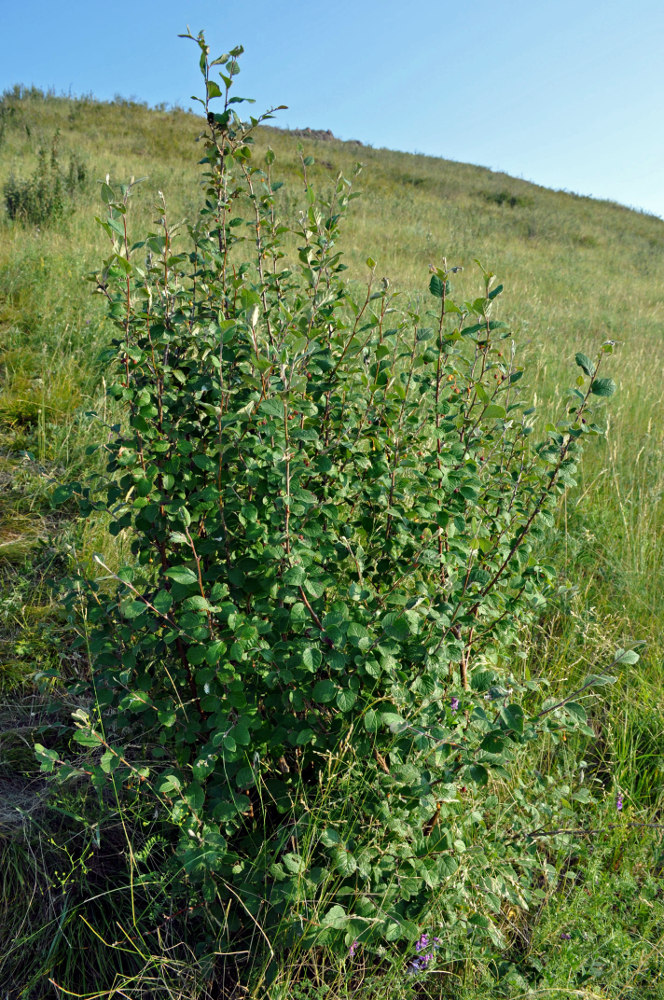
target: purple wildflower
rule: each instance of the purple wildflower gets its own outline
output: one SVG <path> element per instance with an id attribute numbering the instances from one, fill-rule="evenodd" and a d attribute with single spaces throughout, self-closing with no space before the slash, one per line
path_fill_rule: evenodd
<path id="1" fill-rule="evenodd" d="M 428 946 L 429 942 L 429 937 L 425 932 L 416 943 L 415 948 L 418 953 L 424 950 Z"/>
<path id="2" fill-rule="evenodd" d="M 353 959 L 359 944 L 358 940 L 354 940 L 348 951 L 348 958 Z"/>
<path id="3" fill-rule="evenodd" d="M 571 940 L 571 934 L 566 932 L 561 932 L 560 936 L 561 940 Z"/>
<path id="4" fill-rule="evenodd" d="M 458 698 L 453 696 L 450 702 L 450 707 L 452 712 L 456 712 L 459 708 L 460 703 Z"/>
<path id="5" fill-rule="evenodd" d="M 414 959 L 410 962 L 408 970 L 410 973 L 425 972 L 429 963 L 434 956 L 430 954 L 425 954 Z"/>
<path id="6" fill-rule="evenodd" d="M 623 808 L 623 797 L 621 793 L 617 793 L 616 804 L 616 810 L 620 812 Z"/>
<path id="7" fill-rule="evenodd" d="M 431 940 L 429 934 L 423 933 L 415 944 L 415 949 L 418 954 L 408 965 L 408 972 L 412 974 L 426 971 L 429 965 L 433 961 L 435 951 L 440 947 L 440 938 L 435 937 Z M 424 951 L 430 947 L 431 951 Z"/>

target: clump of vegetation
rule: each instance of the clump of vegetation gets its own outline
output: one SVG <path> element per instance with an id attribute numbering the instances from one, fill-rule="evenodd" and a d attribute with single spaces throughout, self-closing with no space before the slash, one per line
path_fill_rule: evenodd
<path id="1" fill-rule="evenodd" d="M 4 186 L 3 193 L 7 213 L 10 219 L 34 225 L 45 225 L 62 217 L 67 200 L 73 198 L 78 190 L 86 185 L 86 169 L 83 160 L 71 154 L 67 171 L 63 171 L 58 154 L 58 135 L 57 131 L 52 140 L 49 153 L 44 145 L 39 148 L 37 166 L 33 175 L 27 180 L 22 180 L 11 174 Z"/>
<path id="2" fill-rule="evenodd" d="M 107 441 L 108 474 L 101 488 L 79 483 L 58 491 L 59 501 L 77 495 L 83 512 L 110 510 L 110 535 L 128 537 L 133 561 L 97 582 L 77 580 L 68 600 L 84 612 L 83 638 L 93 673 L 87 691 L 77 682 L 76 758 L 56 746 L 38 746 L 44 769 L 67 781 L 92 780 L 102 815 L 120 815 L 130 847 L 130 885 L 169 885 L 141 911 L 153 926 L 167 919 L 174 902 L 198 911 L 198 950 L 234 952 L 232 977 L 276 977 L 283 954 L 296 962 L 321 953 L 338 963 L 390 964 L 413 976 L 506 945 L 497 918 L 505 905 L 525 912 L 555 874 L 530 837 L 534 826 L 558 818 L 570 805 L 551 781 L 520 777 L 508 828 L 492 786 L 544 731 L 554 747 L 567 731 L 593 735 L 577 695 L 611 679 L 593 674 L 565 697 L 542 702 L 541 683 L 518 668 L 518 630 L 538 615 L 555 587 L 555 573 L 541 551 L 560 496 L 573 481 L 584 438 L 603 434 L 593 412 L 616 387 L 600 370 L 613 345 L 606 341 L 595 359 L 577 353 L 579 374 L 560 419 L 536 443 L 511 332 L 494 314 L 502 288 L 484 268 L 479 297 L 457 302 L 451 285 L 459 269 L 443 261 L 430 273 L 430 309 L 403 313 L 371 257 L 363 291 L 347 282 L 338 242 L 341 223 L 355 192 L 341 173 L 329 195 L 319 197 L 310 181 L 311 156 L 299 159 L 306 201 L 294 232 L 280 222 L 273 152 L 257 163 L 252 149 L 256 128 L 271 115 L 242 121 L 231 93 L 241 48 L 212 61 L 203 34 L 196 37 L 205 85 L 205 200 L 184 242 L 160 201 L 158 229 L 134 242 L 128 212 L 133 185 L 101 186 L 112 252 L 95 280 L 118 331 L 107 359 L 115 375 L 109 391 L 126 416 Z M 591 797 L 569 786 L 581 809 Z M 637 654 L 620 650 L 615 662 L 633 662 Z"/>
<path id="3" fill-rule="evenodd" d="M 486 191 L 482 193 L 486 201 L 496 204 L 500 206 L 507 205 L 512 208 L 519 207 L 528 207 L 532 206 L 532 200 L 526 196 L 520 195 L 504 190 L 498 191 Z"/>

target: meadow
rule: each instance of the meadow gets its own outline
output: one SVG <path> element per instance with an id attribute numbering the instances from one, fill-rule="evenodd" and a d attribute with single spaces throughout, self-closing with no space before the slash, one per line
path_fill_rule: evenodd
<path id="1" fill-rule="evenodd" d="M 393 961 L 326 964 L 299 958 L 278 975 L 266 995 L 335 1000 L 342 997 L 539 997 L 653 1000 L 663 997 L 664 935 L 664 698 L 664 422 L 662 384 L 664 221 L 611 203 L 550 190 L 480 167 L 333 140 L 307 139 L 264 125 L 256 134 L 255 157 L 274 150 L 282 215 L 295 225 L 303 188 L 300 152 L 315 159 L 308 173 L 322 191 L 363 164 L 342 236 L 348 280 L 361 286 L 370 254 L 404 311 L 428 308 L 430 267 L 463 267 L 454 277 L 455 295 L 472 300 L 482 280 L 477 260 L 504 284 L 498 314 L 513 330 L 542 426 L 561 408 L 561 385 L 575 378 L 575 351 L 592 357 L 607 339 L 616 343 L 605 369 L 619 387 L 606 412 L 607 436 L 592 443 L 543 543 L 556 572 L 557 591 L 536 622 L 522 629 L 514 658 L 519 676 L 545 681 L 547 697 L 564 697 L 589 674 L 601 674 L 614 659 L 614 651 L 640 642 L 638 661 L 614 668 L 615 680 L 584 701 L 593 732 L 540 743 L 534 759 L 516 756 L 511 774 L 493 779 L 497 821 L 508 826 L 515 799 L 535 776 L 546 791 L 553 827 L 540 816 L 538 848 L 552 875 L 534 906 L 499 905 L 494 915 L 500 947 L 469 941 L 467 954 L 427 977 L 409 975 Z M 113 336 L 104 299 L 84 277 L 99 268 L 109 242 L 94 220 L 104 212 L 99 183 L 144 178 L 133 194 L 130 218 L 135 233 L 152 230 L 160 191 L 173 221 L 196 215 L 201 199 L 196 143 L 203 121 L 180 109 L 150 109 L 134 102 L 59 97 L 16 87 L 0 103 L 0 191 L 47 169 L 53 148 L 64 181 L 60 217 L 34 224 L 0 211 L 0 813 L 0 984 L 7 997 L 124 996 L 204 997 L 211 970 L 191 943 L 183 953 L 165 924 L 137 933 L 119 872 L 126 869 L 126 830 L 94 828 L 94 799 L 77 778 L 54 791 L 40 769 L 33 744 L 59 740 L 82 699 L 89 655 L 58 587 L 78 572 L 99 576 L 94 552 L 113 573 L 128 556 L 127 539 L 110 537 L 103 510 L 83 519 L 52 500 L 56 486 L 102 470 L 97 446 L 117 418 L 102 354 Z M 150 882 L 141 887 L 149 912 Z"/>

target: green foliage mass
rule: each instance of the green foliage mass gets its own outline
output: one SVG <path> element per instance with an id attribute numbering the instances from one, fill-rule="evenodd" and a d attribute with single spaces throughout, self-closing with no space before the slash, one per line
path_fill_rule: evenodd
<path id="1" fill-rule="evenodd" d="M 64 213 L 67 197 L 71 198 L 81 186 L 85 185 L 86 171 L 83 162 L 75 156 L 70 157 L 69 168 L 66 174 L 62 171 L 59 160 L 57 147 L 58 137 L 57 132 L 51 143 L 50 156 L 42 146 L 38 152 L 38 163 L 34 175 L 29 180 L 20 180 L 12 174 L 5 183 L 3 190 L 5 204 L 9 218 L 34 225 L 42 225 L 60 219 Z"/>
<path id="2" fill-rule="evenodd" d="M 127 419 L 109 431 L 106 477 L 94 488 L 81 482 L 57 491 L 60 502 L 76 494 L 84 513 L 109 509 L 111 535 L 127 534 L 133 559 L 114 573 L 111 589 L 79 581 L 69 600 L 85 600 L 92 670 L 91 705 L 74 713 L 85 758 L 63 763 L 57 751 L 38 745 L 44 768 L 67 780 L 88 774 L 97 790 L 152 823 L 172 852 L 169 865 L 184 874 L 183 891 L 223 926 L 222 945 L 257 952 L 268 938 L 271 953 L 324 946 L 341 955 L 360 947 L 381 957 L 394 948 L 405 962 L 421 933 L 436 930 L 436 959 L 444 964 L 463 958 L 469 935 L 499 949 L 505 943 L 493 918 L 507 902 L 527 909 L 538 893 L 534 876 L 551 873 L 527 835 L 538 805 L 516 810 L 509 828 L 495 828 L 490 776 L 503 777 L 518 750 L 544 733 L 592 732 L 574 693 L 532 709 L 539 684 L 511 668 L 519 629 L 541 611 L 554 583 L 555 571 L 542 561 L 541 544 L 561 494 L 573 483 L 583 437 L 601 435 L 593 410 L 616 386 L 598 372 L 613 343 L 605 342 L 595 362 L 578 353 L 579 376 L 559 419 L 536 444 L 511 330 L 494 316 L 502 286 L 485 270 L 478 298 L 456 302 L 451 285 L 459 267 L 432 267 L 429 309 L 400 313 L 387 280 L 377 281 L 374 260 L 361 295 L 346 281 L 338 231 L 354 192 L 341 173 L 328 196 L 318 196 L 308 176 L 314 158 L 300 156 L 304 204 L 297 227 L 286 227 L 277 213 L 274 153 L 257 163 L 252 151 L 254 130 L 269 116 L 242 121 L 231 93 L 240 49 L 210 63 L 205 38 L 197 36 L 205 85 L 204 203 L 182 238 L 160 202 L 158 228 L 135 242 L 128 210 L 132 185 L 101 187 L 111 254 L 95 277 L 117 332 L 106 358 L 114 377 L 108 391 Z M 579 691 L 609 680 L 590 676 Z M 210 76 L 220 65 L 223 91 Z"/>

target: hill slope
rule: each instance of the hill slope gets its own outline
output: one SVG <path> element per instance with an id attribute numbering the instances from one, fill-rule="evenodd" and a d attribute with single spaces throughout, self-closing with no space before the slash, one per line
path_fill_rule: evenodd
<path id="1" fill-rule="evenodd" d="M 655 969 L 662 946 L 662 886 L 652 855 L 659 835 L 627 823 L 659 823 L 664 795 L 664 708 L 660 695 L 664 654 L 664 367 L 664 221 L 613 204 L 556 192 L 478 167 L 329 140 L 296 137 L 271 127 L 257 134 L 257 148 L 274 148 L 285 216 L 292 215 L 299 200 L 298 143 L 317 161 L 311 173 L 323 190 L 340 169 L 349 177 L 358 159 L 364 166 L 355 188 L 362 191 L 348 220 L 344 250 L 352 277 L 363 278 L 369 253 L 412 309 L 425 300 L 429 266 L 446 259 L 465 268 L 458 280 L 467 298 L 478 291 L 477 258 L 506 284 L 501 309 L 538 372 L 532 391 L 554 407 L 563 370 L 566 385 L 577 349 L 590 354 L 607 338 L 619 344 L 610 374 L 620 383 L 606 446 L 589 455 L 583 481 L 567 501 L 554 541 L 561 580 L 575 589 L 523 646 L 529 668 L 549 675 L 555 690 L 609 660 L 613 649 L 631 638 L 648 640 L 641 664 L 620 678 L 604 704 L 595 710 L 595 764 L 603 768 L 607 793 L 600 848 L 593 857 L 594 890 L 586 893 L 582 879 L 557 894 L 523 933 L 522 952 L 548 963 L 551 987 L 587 983 L 614 987 L 618 996 L 657 996 L 627 992 L 631 969 Z M 182 111 L 154 111 L 137 104 L 72 100 L 18 90 L 4 96 L 0 105 L 0 190 L 48 170 L 54 142 L 63 181 L 63 214 L 54 224 L 25 225 L 0 210 L 0 510 L 0 685 L 5 694 L 0 739 L 8 762 L 0 766 L 0 782 L 24 809 L 24 777 L 35 771 L 22 734 L 30 729 L 30 712 L 44 710 L 33 684 L 33 672 L 58 668 L 68 629 L 47 583 L 63 574 L 73 546 L 82 560 L 108 543 L 93 521 L 83 529 L 52 511 L 49 500 L 52 478 L 71 478 L 91 466 L 85 447 L 99 439 L 99 426 L 83 415 L 91 409 L 107 416 L 99 354 L 109 334 L 103 303 L 82 279 L 107 252 L 94 218 L 101 211 L 97 184 L 108 172 L 115 180 L 143 177 L 130 212 L 135 233 L 146 232 L 159 191 L 163 191 L 173 220 L 192 212 L 200 201 L 194 144 L 201 121 Z M 566 954 L 561 954 L 560 932 L 579 929 Z M 626 808 L 618 818 L 613 807 L 615 787 L 624 792 Z M 79 670 L 75 652 L 67 655 L 66 671 Z M 582 766 L 570 748 L 569 772 Z M 0 832 L 16 824 L 0 813 Z M 611 919 L 618 928 L 613 939 L 604 933 Z M 15 930 L 8 906 L 5 916 L 10 937 Z M 655 869 L 656 885 L 644 876 Z"/>

